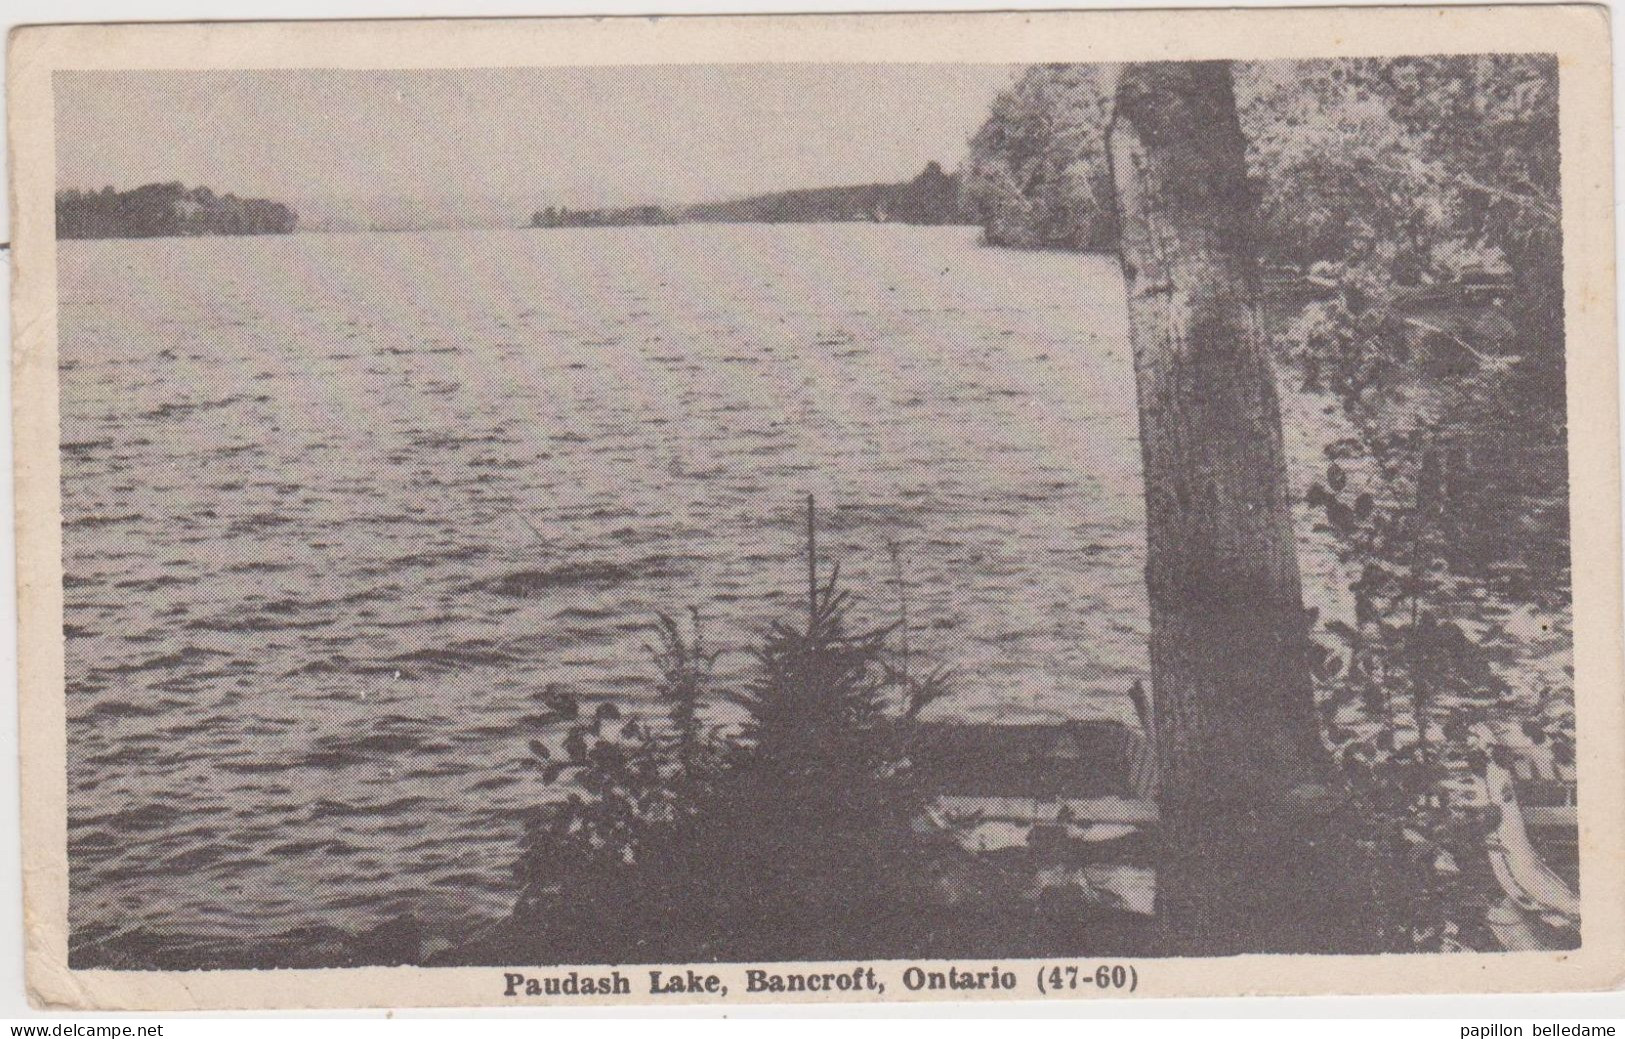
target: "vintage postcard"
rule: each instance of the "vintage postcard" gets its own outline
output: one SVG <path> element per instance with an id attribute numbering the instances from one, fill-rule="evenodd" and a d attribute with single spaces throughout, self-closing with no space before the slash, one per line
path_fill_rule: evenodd
<path id="1" fill-rule="evenodd" d="M 10 40 L 16 423 L 28 980 L 38 1005 L 106 1009 L 1017 999 L 1614 988 L 1625 974 L 1619 491 L 1608 23 L 1598 7 L 1493 7 L 23 27 Z"/>

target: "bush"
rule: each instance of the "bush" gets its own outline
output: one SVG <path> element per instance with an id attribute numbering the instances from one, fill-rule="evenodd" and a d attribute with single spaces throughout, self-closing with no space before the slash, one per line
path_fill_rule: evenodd
<path id="1" fill-rule="evenodd" d="M 535 811 L 516 870 L 521 892 L 513 917 L 484 938 L 441 958 L 442 963 L 686 962 L 1144 954 L 1152 933 L 1148 918 L 1092 902 L 1077 886 L 1040 884 L 1040 872 L 1072 869 L 1082 848 L 1049 847 L 1037 839 L 1029 853 L 999 860 L 968 854 L 944 831 L 917 827 L 929 792 L 913 769 L 932 737 L 919 712 L 949 690 L 953 676 L 943 668 L 916 673 L 896 626 L 853 631 L 837 568 L 820 578 L 809 516 L 809 579 L 804 620 L 776 622 L 761 635 L 747 679 L 733 687 L 719 681 L 697 612 L 685 624 L 661 615 L 651 652 L 662 710 L 654 719 L 620 719 L 602 706 L 585 721 L 564 693 L 548 694 L 565 730 L 562 758 L 538 739 L 532 749 L 558 797 Z"/>
<path id="2" fill-rule="evenodd" d="M 517 869 L 521 892 L 515 917 L 524 920 L 535 947 L 560 961 L 811 959 L 882 955 L 909 943 L 918 907 L 930 899 L 932 848 L 910 828 L 922 801 L 909 769 L 919 710 L 947 690 L 946 672 L 911 675 L 888 647 L 889 628 L 852 632 L 837 568 L 825 580 L 811 579 L 805 625 L 777 622 L 761 637 L 749 681 L 737 689 L 717 688 L 715 653 L 706 646 L 697 611 L 687 627 L 662 614 L 650 654 L 658 669 L 662 718 L 622 720 L 617 709 L 601 707 L 588 720 L 568 720 L 562 761 L 539 739 L 531 742 L 538 764 L 563 796 L 535 813 Z"/>
<path id="3" fill-rule="evenodd" d="M 1464 443 L 1494 425 L 1471 417 L 1496 390 L 1497 372 L 1431 380 L 1418 375 L 1379 295 L 1362 289 L 1356 272 L 1348 273 L 1335 299 L 1310 308 L 1293 333 L 1313 383 L 1336 394 L 1353 433 L 1326 446 L 1326 478 L 1311 487 L 1307 498 L 1323 519 L 1315 529 L 1331 538 L 1350 580 L 1353 617 L 1325 619 L 1312 653 L 1324 735 L 1339 757 L 1354 796 L 1356 837 L 1371 855 L 1373 908 L 1385 946 L 1394 951 L 1496 948 L 1483 923 L 1488 906 L 1502 898 L 1482 849 L 1494 815 L 1475 795 L 1482 751 L 1472 734 L 1486 724 L 1514 725 L 1573 761 L 1572 687 L 1544 688 L 1507 680 L 1492 664 L 1495 654 L 1459 621 L 1487 618 L 1486 595 L 1542 599 L 1567 609 L 1567 568 L 1539 550 L 1527 526 L 1499 539 L 1511 525 L 1498 511 L 1485 510 Z M 1482 546 L 1507 540 L 1510 546 L 1492 554 Z"/>

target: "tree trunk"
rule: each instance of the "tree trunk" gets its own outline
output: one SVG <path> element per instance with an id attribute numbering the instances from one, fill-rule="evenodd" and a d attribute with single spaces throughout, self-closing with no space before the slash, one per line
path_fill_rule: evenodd
<path id="1" fill-rule="evenodd" d="M 1170 953 L 1211 955 L 1258 951 L 1363 951 L 1347 929 L 1357 904 L 1330 827 L 1330 763 L 1321 738 L 1307 659 L 1308 626 L 1302 603 L 1278 402 L 1258 300 L 1255 211 L 1228 62 L 1133 64 L 1122 73 L 1108 143 L 1121 232 L 1121 258 L 1129 299 L 1145 475 L 1154 727 L 1158 743 L 1165 850 L 1159 865 L 1159 908 Z"/>

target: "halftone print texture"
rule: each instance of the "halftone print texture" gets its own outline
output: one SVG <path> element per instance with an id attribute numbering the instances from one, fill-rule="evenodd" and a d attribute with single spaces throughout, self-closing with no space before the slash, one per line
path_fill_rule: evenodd
<path id="1" fill-rule="evenodd" d="M 63 565 L 66 609 L 71 963 L 76 968 L 154 969 L 1557 949 L 1579 943 L 1557 62 L 1546 55 L 1130 65 L 778 65 L 403 71 L 60 72 L 55 75 Z"/>

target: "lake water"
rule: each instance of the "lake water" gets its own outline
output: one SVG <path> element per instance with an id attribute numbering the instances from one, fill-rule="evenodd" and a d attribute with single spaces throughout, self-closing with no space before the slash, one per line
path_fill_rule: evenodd
<path id="1" fill-rule="evenodd" d="M 863 619 L 890 623 L 906 594 L 915 654 L 959 669 L 958 693 L 933 713 L 978 721 L 1132 716 L 1123 691 L 1147 669 L 1140 470 L 1124 297 L 1113 260 L 983 248 L 971 228 L 728 226 L 64 242 L 60 247 L 64 552 L 68 633 L 71 914 L 74 925 L 256 935 L 319 922 L 360 928 L 407 911 L 447 929 L 507 912 L 520 813 L 549 794 L 527 762 L 535 693 L 552 681 L 635 710 L 650 699 L 649 619 L 695 605 L 714 644 L 734 648 L 801 605 L 803 496 L 817 495 L 822 552 L 839 563 Z"/>

